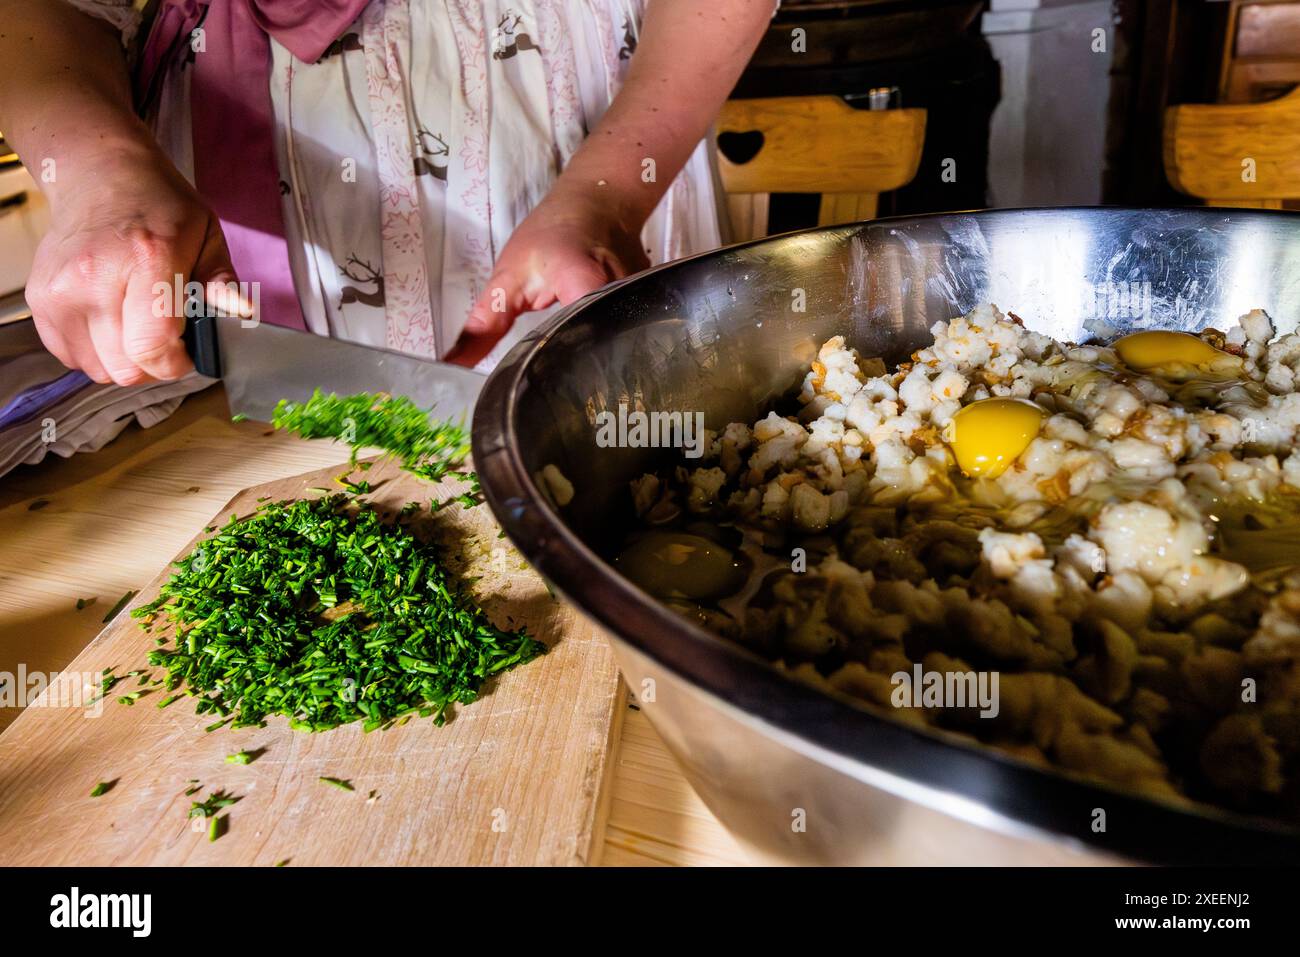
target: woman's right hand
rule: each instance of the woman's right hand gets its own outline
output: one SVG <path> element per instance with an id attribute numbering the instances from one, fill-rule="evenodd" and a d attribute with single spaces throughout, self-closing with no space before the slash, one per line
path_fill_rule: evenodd
<path id="1" fill-rule="evenodd" d="M 184 318 L 175 314 L 176 282 L 234 282 L 235 276 L 219 221 L 189 184 L 155 147 L 116 152 L 104 157 L 79 156 L 76 170 L 58 170 L 59 188 L 46 191 L 51 200 L 51 224 L 37 251 L 25 294 L 43 343 L 65 366 L 82 369 L 97 382 L 126 386 L 179 378 L 194 368 L 181 342 Z"/>

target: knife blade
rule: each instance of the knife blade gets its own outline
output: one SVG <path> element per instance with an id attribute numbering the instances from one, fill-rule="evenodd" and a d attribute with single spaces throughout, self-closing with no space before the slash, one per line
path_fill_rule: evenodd
<path id="1" fill-rule="evenodd" d="M 267 422 L 279 400 L 306 401 L 315 389 L 345 395 L 363 392 L 381 392 L 408 398 L 434 418 L 470 424 L 473 408 L 486 376 L 460 366 L 262 323 L 246 326 L 237 315 L 187 319 L 184 341 L 199 373 L 223 379 L 232 413 Z"/>

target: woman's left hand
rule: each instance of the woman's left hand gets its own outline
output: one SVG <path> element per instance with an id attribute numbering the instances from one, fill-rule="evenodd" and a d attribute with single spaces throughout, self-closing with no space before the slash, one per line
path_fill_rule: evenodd
<path id="1" fill-rule="evenodd" d="M 465 331 L 448 360 L 468 367 L 478 362 L 509 329 L 519 314 L 560 303 L 568 304 L 605 284 L 648 267 L 649 261 L 639 237 L 639 224 L 634 228 L 622 224 L 616 210 L 621 203 L 600 194 L 605 187 L 594 186 L 590 193 L 571 190 L 559 183 L 518 226 L 498 257 L 495 268 L 468 319 Z"/>
<path id="2" fill-rule="evenodd" d="M 521 222 L 498 257 L 495 268 L 449 361 L 472 366 L 488 352 L 521 313 L 575 300 L 601 286 L 648 267 L 648 257 L 640 242 L 640 230 L 707 131 L 771 21 L 772 4 L 746 0 L 657 0 L 647 6 L 636 49 L 621 90 L 571 158 L 543 201 Z"/>

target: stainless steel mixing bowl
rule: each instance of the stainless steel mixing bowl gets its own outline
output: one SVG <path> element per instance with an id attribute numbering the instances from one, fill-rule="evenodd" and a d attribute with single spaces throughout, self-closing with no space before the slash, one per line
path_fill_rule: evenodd
<path id="1" fill-rule="evenodd" d="M 720 250 L 655 269 L 601 291 L 561 313 L 509 353 L 487 382 L 474 417 L 473 453 L 488 502 L 513 543 L 563 595 L 606 630 L 632 692 L 704 801 L 737 838 L 761 858 L 814 863 L 1009 863 L 1129 860 L 1216 862 L 1300 861 L 1300 829 L 1205 809 L 1174 808 L 946 740 L 829 698 L 782 675 L 771 664 L 685 620 L 622 578 L 603 559 L 629 524 L 628 480 L 681 454 L 673 450 L 598 447 L 594 417 L 601 410 L 703 411 L 708 428 L 754 419 L 798 383 L 822 340 L 841 333 L 864 354 L 899 359 L 930 340 L 929 327 L 987 301 L 1014 312 L 1032 329 L 1080 342 L 1147 327 L 1189 330 L 1226 325 L 1249 308 L 1264 307 L 1286 333 L 1300 320 L 1300 218 L 1286 213 L 1206 209 L 1138 210 L 1096 208 L 995 211 L 898 219 L 812 230 Z M 556 509 L 539 490 L 537 473 L 554 464 L 576 488 L 572 503 Z"/>

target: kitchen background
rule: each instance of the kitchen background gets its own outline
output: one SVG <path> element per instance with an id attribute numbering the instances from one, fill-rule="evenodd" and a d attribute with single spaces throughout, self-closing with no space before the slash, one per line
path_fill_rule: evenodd
<path id="1" fill-rule="evenodd" d="M 1183 103 L 1264 103 L 1300 87 L 1300 0 L 785 0 L 734 94 L 735 100 L 831 94 L 858 110 L 920 108 L 927 112 L 918 176 L 879 196 L 879 216 L 989 207 L 1109 204 L 1137 206 L 1199 203 L 1174 189 L 1167 174 L 1164 137 L 1166 108 Z M 306 452 L 245 422 L 237 432 L 217 398 L 197 396 L 151 436 L 134 426 L 100 453 L 18 468 L 0 486 L 0 510 L 12 509 L 6 530 L 12 550 L 0 572 L 9 614 L 0 624 L 0 672 L 23 660 L 53 671 L 66 666 L 100 628 L 101 606 L 86 615 L 71 605 L 75 596 L 99 594 L 105 602 L 153 577 L 168 557 L 230 496 L 220 485 L 239 487 L 336 463 L 339 451 L 324 446 Z M 735 846 L 691 791 L 649 726 L 632 711 L 625 719 L 605 849 L 607 863 L 739 861 Z M 0 325 L 25 316 L 22 288 L 49 213 L 31 175 L 0 140 Z M 766 231 L 775 232 L 815 225 L 820 217 L 818 194 L 773 192 Z M 167 504 L 169 523 L 120 520 L 116 542 L 78 536 L 76 522 L 99 528 L 129 510 Z M 79 564 L 67 573 L 51 571 L 47 529 L 60 520 Z M 192 471 L 212 473 L 204 488 L 179 479 L 167 456 L 183 453 Z M 742 134 L 719 142 L 722 153 L 749 150 Z M 945 160 L 953 160 L 959 173 L 951 182 L 937 174 Z M 791 50 L 792 30 L 806 31 L 805 53 Z M 29 580 L 20 588 L 7 574 L 21 565 Z M 0 708 L 0 731 L 16 717 L 13 709 Z M 261 444 L 257 462 L 245 453 L 254 435 Z M 51 464 L 69 466 L 55 477 Z"/>

